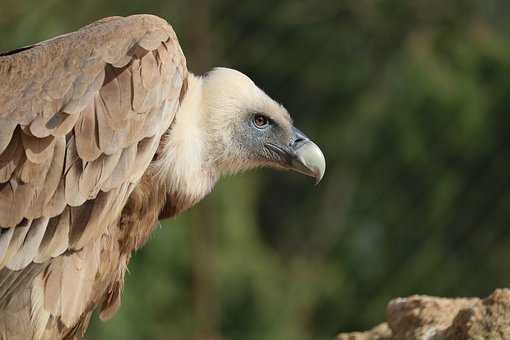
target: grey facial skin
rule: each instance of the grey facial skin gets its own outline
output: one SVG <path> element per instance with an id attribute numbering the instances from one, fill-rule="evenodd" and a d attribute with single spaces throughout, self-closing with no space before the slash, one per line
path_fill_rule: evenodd
<path id="1" fill-rule="evenodd" d="M 254 122 L 254 117 L 262 114 L 256 114 L 247 116 L 247 124 L 242 124 L 244 128 L 243 138 L 239 142 L 243 144 L 246 150 L 250 150 L 249 158 L 258 160 L 270 166 L 283 169 L 297 172 L 314 178 L 317 185 L 323 177 L 325 170 L 325 158 L 320 148 L 303 133 L 292 125 L 284 126 L 269 119 L 267 125 L 261 127 L 257 127 Z"/>

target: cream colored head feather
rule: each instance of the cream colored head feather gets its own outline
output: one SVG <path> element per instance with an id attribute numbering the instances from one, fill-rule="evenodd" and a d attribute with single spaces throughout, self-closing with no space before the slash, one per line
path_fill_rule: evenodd
<path id="1" fill-rule="evenodd" d="M 290 116 L 285 108 L 272 99 L 249 78 L 240 72 L 226 68 L 216 68 L 201 78 L 190 74 L 188 89 L 172 126 L 165 138 L 163 151 L 156 165 L 160 179 L 166 183 L 169 193 L 193 203 L 199 200 L 211 190 L 221 175 L 234 173 L 260 166 L 268 166 L 298 170 L 291 165 L 291 155 L 285 155 L 285 150 L 297 141 L 296 133 L 297 129 L 293 128 Z M 261 126 L 253 120 L 257 118 L 259 123 L 265 121 L 267 125 Z M 301 134 L 298 142 L 307 138 Z M 282 148 L 282 152 L 278 152 L 278 148 Z"/>

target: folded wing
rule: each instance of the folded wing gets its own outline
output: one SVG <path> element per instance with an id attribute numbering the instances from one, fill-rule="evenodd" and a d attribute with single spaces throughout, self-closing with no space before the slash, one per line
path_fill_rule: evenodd
<path id="1" fill-rule="evenodd" d="M 0 270 L 19 271 L 31 263 L 43 263 L 70 250 L 79 250 L 103 233 L 106 227 L 118 218 L 129 194 L 147 168 L 155 153 L 163 133 L 168 129 L 178 108 L 180 93 L 187 74 L 185 60 L 174 32 L 166 21 L 154 16 L 141 15 L 124 18 L 116 17 L 104 19 L 71 33 L 10 53 L 0 56 L 0 168 Z M 0 301 L 11 285 L 5 286 L 0 277 Z"/>

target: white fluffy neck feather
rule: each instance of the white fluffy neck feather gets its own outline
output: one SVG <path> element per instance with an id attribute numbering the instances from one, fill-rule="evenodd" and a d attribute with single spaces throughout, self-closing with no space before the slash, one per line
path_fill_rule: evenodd
<path id="1" fill-rule="evenodd" d="M 175 197 L 181 202 L 186 201 L 190 204 L 197 202 L 210 192 L 219 178 L 213 162 L 209 161 L 207 155 L 205 120 L 203 97 L 203 78 L 188 74 L 188 88 L 171 128 L 164 138 L 163 150 L 162 155 L 156 166 L 160 180 L 166 184 L 168 193 Z"/>

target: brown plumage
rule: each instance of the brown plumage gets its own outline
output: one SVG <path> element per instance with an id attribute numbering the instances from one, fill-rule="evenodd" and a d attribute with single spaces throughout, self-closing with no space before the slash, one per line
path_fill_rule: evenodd
<path id="1" fill-rule="evenodd" d="M 158 219 L 171 217 L 195 204 L 209 192 L 221 175 L 260 166 L 291 169 L 320 178 L 324 172 L 324 158 L 317 147 L 293 127 L 288 112 L 259 89 L 245 76 L 233 70 L 217 69 L 202 78 L 187 72 L 185 59 L 172 29 L 164 19 L 148 15 L 138 15 L 125 18 L 117 17 L 103 19 L 74 32 L 16 51 L 0 54 L 0 231 L 0 339 L 70 339 L 84 334 L 93 311 L 99 307 L 101 319 L 109 319 L 119 307 L 125 272 L 132 253 L 146 242 Z"/>

